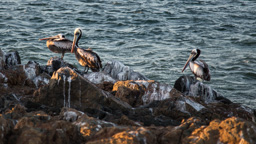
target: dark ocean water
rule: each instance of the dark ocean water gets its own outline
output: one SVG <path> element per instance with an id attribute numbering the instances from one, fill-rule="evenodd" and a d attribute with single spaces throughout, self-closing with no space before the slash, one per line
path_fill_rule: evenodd
<path id="1" fill-rule="evenodd" d="M 176 0 L 170 1 L 164 0 L 116 1 L 110 0 L 106 1 L 92 0 L 47 1 L 31 0 L 0 0 L 0 48 L 5 51 L 14 50 L 18 51 L 22 59 L 22 63 L 26 63 L 30 60 L 34 60 L 42 64 L 46 64 L 48 59 L 53 56 L 60 56 L 60 54 L 53 53 L 48 49 L 43 41 L 38 41 L 39 38 L 51 36 L 61 33 L 66 35 L 67 38 L 73 40 L 73 32 L 75 28 L 80 27 L 83 31 L 83 35 L 80 41 L 80 47 L 85 48 L 91 47 L 94 51 L 98 53 L 104 64 L 113 59 L 118 60 L 129 66 L 136 71 L 140 72 L 149 78 L 173 85 L 176 79 L 183 74 L 181 70 L 193 48 L 199 48 L 202 52 L 200 58 L 207 62 L 210 68 L 212 80 L 206 83 L 232 101 L 256 108 L 256 1 L 234 0 Z M 81 69 L 76 59 L 74 54 L 66 54 L 64 58 L 68 62 L 76 65 Z M 192 74 L 188 68 L 184 74 Z"/>

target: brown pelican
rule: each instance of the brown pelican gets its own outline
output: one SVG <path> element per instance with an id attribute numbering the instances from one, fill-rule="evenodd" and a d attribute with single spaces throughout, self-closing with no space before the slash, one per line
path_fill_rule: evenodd
<path id="1" fill-rule="evenodd" d="M 47 40 L 46 44 L 49 49 L 53 52 L 58 53 L 62 53 L 62 55 L 61 59 L 63 59 L 64 55 L 66 52 L 70 52 L 72 47 L 72 41 L 69 40 L 65 38 L 65 36 L 61 34 L 58 34 L 58 35 L 50 37 L 39 39 L 40 40 Z"/>
<path id="2" fill-rule="evenodd" d="M 87 73 L 90 67 L 93 72 L 98 72 L 102 67 L 101 61 L 99 56 L 94 52 L 90 49 L 86 49 L 79 48 L 78 43 L 78 42 L 82 35 L 82 30 L 80 28 L 76 28 L 74 32 L 74 37 L 71 52 L 72 53 L 74 52 L 77 59 L 80 65 L 84 66 L 85 67 L 84 71 L 85 71 L 87 67 L 87 71 L 86 71 Z"/>
<path id="3" fill-rule="evenodd" d="M 189 66 L 193 74 L 195 75 L 196 79 L 197 79 L 201 80 L 200 79 L 208 81 L 210 81 L 210 72 L 208 66 L 203 60 L 198 61 L 194 61 L 199 57 L 201 51 L 198 49 L 193 49 L 191 52 L 191 53 L 187 61 L 182 70 L 182 73 L 186 68 L 189 63 Z"/>

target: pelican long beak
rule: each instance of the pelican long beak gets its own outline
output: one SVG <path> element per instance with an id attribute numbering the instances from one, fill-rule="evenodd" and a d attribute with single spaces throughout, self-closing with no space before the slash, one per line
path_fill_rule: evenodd
<path id="1" fill-rule="evenodd" d="M 77 36 L 75 34 L 74 37 L 72 45 L 71 53 L 73 53 L 74 50 L 77 42 Z"/>
<path id="2" fill-rule="evenodd" d="M 45 38 L 39 39 L 41 41 L 42 40 L 46 40 L 59 38 L 58 35 L 54 36 Z"/>
<path id="3" fill-rule="evenodd" d="M 192 54 L 191 53 L 189 57 L 186 62 L 186 63 L 183 68 L 182 71 L 183 72 L 187 67 L 189 63 L 190 62 L 194 55 Z"/>

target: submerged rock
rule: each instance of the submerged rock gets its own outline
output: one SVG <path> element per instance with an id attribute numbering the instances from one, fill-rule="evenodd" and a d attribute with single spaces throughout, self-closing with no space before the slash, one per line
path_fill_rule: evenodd
<path id="1" fill-rule="evenodd" d="M 126 66 L 122 63 L 118 61 L 110 61 L 112 62 L 108 62 L 105 66 L 103 72 L 110 75 L 112 77 L 117 80 L 122 80 L 120 81 L 127 80 L 148 80 L 148 78 L 147 78 L 141 74 L 137 72 L 135 72 L 131 69 L 130 68 L 129 66 Z"/>

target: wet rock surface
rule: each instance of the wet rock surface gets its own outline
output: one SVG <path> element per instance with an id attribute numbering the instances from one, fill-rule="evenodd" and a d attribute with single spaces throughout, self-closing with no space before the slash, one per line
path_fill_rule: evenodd
<path id="1" fill-rule="evenodd" d="M 21 60 L 18 52 L 16 51 L 12 52 L 9 52 L 5 54 L 5 64 L 8 66 L 16 65 L 21 64 Z"/>
<path id="2" fill-rule="evenodd" d="M 158 143 L 162 144 L 207 143 L 256 143 L 256 130 L 255 117 L 256 111 L 239 104 L 233 103 L 204 83 L 196 81 L 191 76 L 182 76 L 178 78 L 174 86 L 147 79 L 147 78 L 121 63 L 117 61 L 108 62 L 102 72 L 90 73 L 83 75 L 76 68 L 60 59 L 56 58 L 50 58 L 48 65 L 41 65 L 37 62 L 31 61 L 23 65 L 19 63 L 9 63 L 6 65 L 4 52 L 0 52 L 0 95 L 0 143 L 92 143 L 146 143 L 153 144 Z"/>
<path id="3" fill-rule="evenodd" d="M 185 95 L 194 96 L 194 97 L 198 97 L 203 101 L 207 103 L 215 101 L 215 100 L 223 98 L 223 96 L 222 95 L 218 93 L 213 89 L 209 86 L 204 84 L 200 81 L 196 80 L 195 79 L 193 76 L 182 76 L 178 79 L 177 79 L 174 85 L 174 89 L 175 88 L 181 92 Z"/>
<path id="4" fill-rule="evenodd" d="M 128 66 L 126 66 L 122 63 L 118 61 L 112 60 L 114 61 L 108 62 L 107 63 L 104 67 L 103 72 L 106 74 L 108 74 L 113 78 L 117 80 L 148 80 L 148 78 L 147 78 L 143 75 L 139 73 L 134 71 Z"/>
<path id="5" fill-rule="evenodd" d="M 6 60 L 5 56 L 5 52 L 1 50 L 3 49 L 0 48 L 0 70 L 4 69 L 5 67 L 5 58 Z"/>

